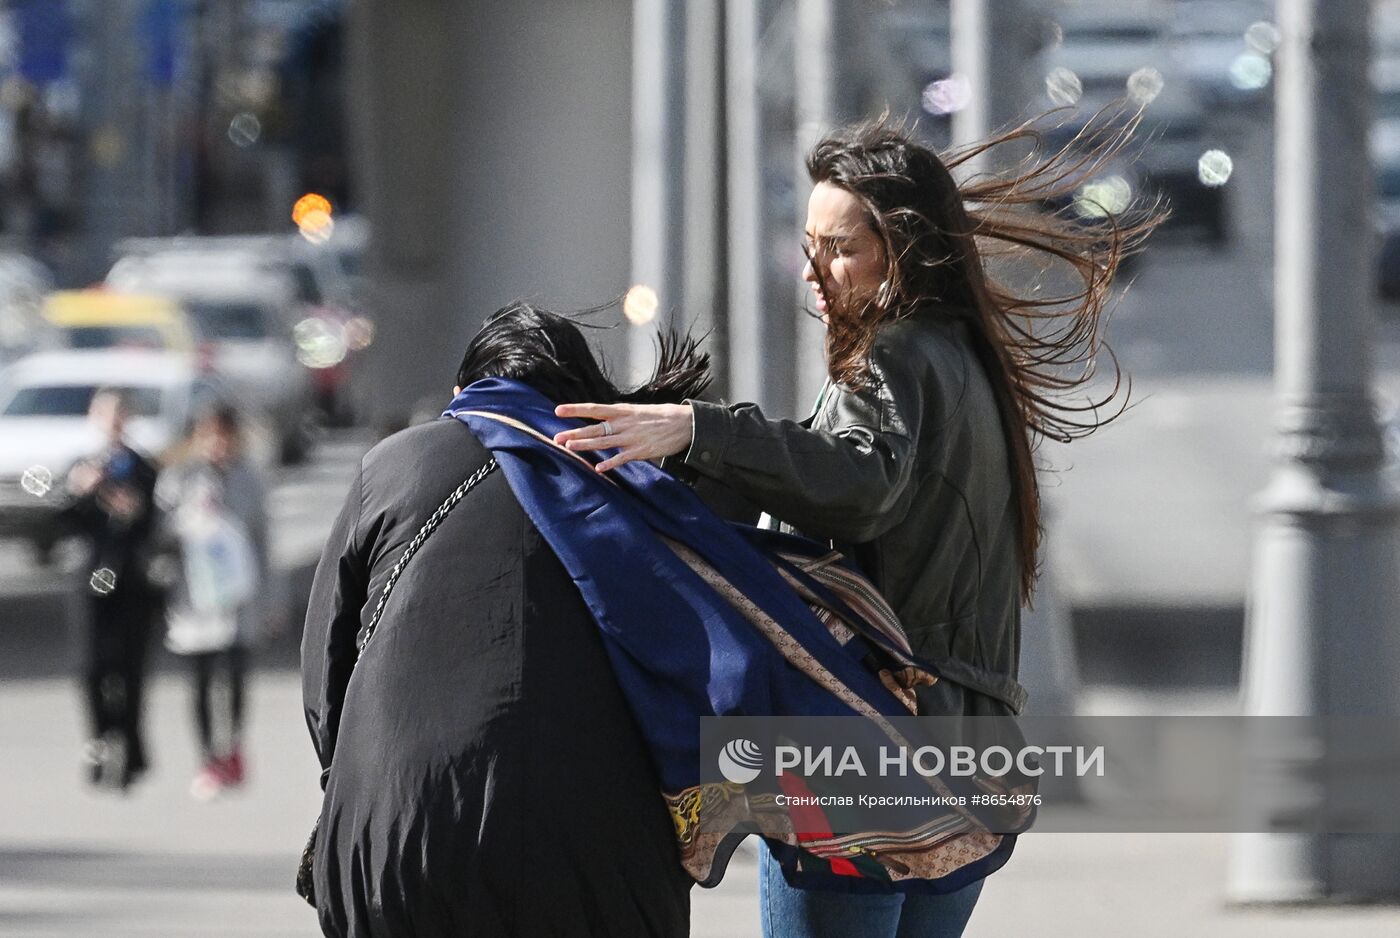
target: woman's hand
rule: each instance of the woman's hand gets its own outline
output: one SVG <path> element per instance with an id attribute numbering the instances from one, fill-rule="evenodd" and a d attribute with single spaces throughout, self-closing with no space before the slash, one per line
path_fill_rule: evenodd
<path id="1" fill-rule="evenodd" d="M 689 446 L 692 434 L 693 414 L 690 404 L 614 404 L 575 403 L 558 405 L 555 410 L 557 416 L 593 419 L 601 422 L 592 425 L 563 431 L 555 435 L 555 442 L 574 450 L 619 449 L 617 453 L 596 465 L 597 472 L 605 472 L 632 460 L 658 459 L 684 452 Z"/>

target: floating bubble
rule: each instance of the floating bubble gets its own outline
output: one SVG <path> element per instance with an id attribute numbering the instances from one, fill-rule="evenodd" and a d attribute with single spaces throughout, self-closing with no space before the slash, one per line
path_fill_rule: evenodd
<path id="1" fill-rule="evenodd" d="M 335 324 L 316 317 L 308 317 L 297 323 L 293 330 L 293 336 L 297 349 L 297 358 L 306 368 L 321 369 L 333 367 L 345 359 L 347 348 L 342 329 Z"/>
<path id="2" fill-rule="evenodd" d="M 1249 26 L 1244 33 L 1244 40 L 1249 47 L 1259 53 L 1267 55 L 1276 50 L 1281 40 L 1280 32 L 1275 24 L 1267 21 L 1257 21 Z"/>
<path id="3" fill-rule="evenodd" d="M 261 124 L 256 116 L 246 111 L 233 116 L 228 129 L 228 137 L 235 145 L 246 148 L 257 142 L 261 133 Z"/>
<path id="4" fill-rule="evenodd" d="M 1078 102 L 1083 92 L 1083 87 L 1080 78 L 1070 69 L 1063 67 L 1057 67 L 1047 74 L 1045 81 L 1047 94 L 1051 101 L 1059 106 L 1072 105 Z"/>
<path id="5" fill-rule="evenodd" d="M 1162 91 L 1164 84 L 1163 75 L 1156 69 L 1150 66 L 1141 68 L 1133 72 L 1127 80 L 1126 86 L 1129 98 L 1139 105 L 1144 106 L 1152 102 Z"/>
<path id="6" fill-rule="evenodd" d="M 635 325 L 643 325 L 652 321 L 655 317 L 659 304 L 659 299 L 655 290 L 648 286 L 639 284 L 632 287 L 626 293 L 623 303 L 623 312 L 627 319 Z"/>
<path id="7" fill-rule="evenodd" d="M 347 347 L 354 351 L 361 351 L 367 348 L 372 344 L 374 337 L 374 323 L 369 319 L 362 316 L 356 316 L 348 319 L 344 326 L 344 333 Z"/>
<path id="8" fill-rule="evenodd" d="M 1123 177 L 1115 174 L 1086 183 L 1077 192 L 1074 199 L 1075 210 L 1082 218 L 1104 218 L 1124 212 L 1130 205 L 1133 193 L 1130 183 Z"/>
<path id="9" fill-rule="evenodd" d="M 20 479 L 22 489 L 35 497 L 43 498 L 51 490 L 53 481 L 52 472 L 45 466 L 36 464 L 25 470 Z"/>
<path id="10" fill-rule="evenodd" d="M 1210 187 L 1216 187 L 1224 185 L 1229 179 L 1233 170 L 1233 162 L 1231 157 L 1224 151 L 1217 149 L 1211 149 L 1202 154 L 1198 161 L 1198 177 L 1201 183 Z"/>
<path id="11" fill-rule="evenodd" d="M 101 567 L 94 570 L 90 576 L 89 585 L 92 591 L 100 595 L 110 594 L 115 588 L 116 582 L 116 574 L 109 568 Z"/>
<path id="12" fill-rule="evenodd" d="M 1062 45 L 1064 38 L 1064 31 L 1062 26 L 1057 22 L 1052 21 L 1045 24 L 1044 41 L 1044 49 L 1052 49 Z"/>
<path id="13" fill-rule="evenodd" d="M 971 99 L 971 84 L 965 76 L 956 73 L 944 79 L 931 82 L 923 89 L 922 100 L 924 110 L 932 114 L 951 114 L 965 108 Z"/>
<path id="14" fill-rule="evenodd" d="M 334 220 L 328 212 L 323 212 L 317 209 L 313 209 L 304 214 L 298 226 L 300 234 L 308 241 L 315 244 L 322 244 L 329 240 L 334 230 Z"/>
<path id="15" fill-rule="evenodd" d="M 1266 56 L 1257 52 L 1249 51 L 1242 53 L 1234 59 L 1229 69 L 1229 74 L 1232 85 L 1239 90 L 1252 91 L 1262 89 L 1268 85 L 1272 77 L 1273 68 L 1271 60 Z"/>

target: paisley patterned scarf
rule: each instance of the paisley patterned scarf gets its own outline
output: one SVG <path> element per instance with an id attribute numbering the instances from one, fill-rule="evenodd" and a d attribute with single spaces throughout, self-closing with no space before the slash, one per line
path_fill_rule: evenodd
<path id="1" fill-rule="evenodd" d="M 602 476 L 584 455 L 553 444 L 553 434 L 584 422 L 555 416 L 553 402 L 516 380 L 487 377 L 463 389 L 442 415 L 462 420 L 494 455 L 517 499 L 569 573 L 596 620 L 617 679 L 650 748 L 676 828 L 683 865 L 702 887 L 717 885 L 733 851 L 747 834 L 760 829 L 793 885 L 857 892 L 950 892 L 993 872 L 1009 859 L 1016 835 L 993 833 L 958 809 L 936 808 L 914 829 L 839 835 L 821 807 L 780 807 L 772 792 L 748 791 L 742 784 L 703 782 L 700 775 L 700 719 L 717 716 L 863 716 L 900 740 L 885 718 L 913 713 L 912 687 L 940 679 L 936 668 L 914 656 L 897 618 L 876 591 L 842 555 L 814 541 L 723 521 L 685 485 L 646 461 L 632 461 Z M 909 781 L 929 795 L 928 780 Z"/>

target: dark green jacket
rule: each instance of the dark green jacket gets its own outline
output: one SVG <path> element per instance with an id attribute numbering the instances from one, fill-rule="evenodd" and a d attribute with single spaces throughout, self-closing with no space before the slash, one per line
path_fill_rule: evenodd
<path id="1" fill-rule="evenodd" d="M 828 383 L 816 411 L 804 421 L 770 419 L 750 402 L 727 405 L 693 399 L 694 436 L 682 463 L 752 502 L 787 529 L 827 541 L 856 559 L 898 613 L 917 653 L 940 665 L 947 679 L 921 691 L 922 712 L 982 712 L 988 702 L 963 698 L 968 687 L 1020 711 L 1027 695 L 1016 681 L 1020 635 L 1018 519 L 1009 454 L 993 392 L 963 324 L 925 314 L 880 327 L 871 355 L 871 374 L 865 389 L 853 393 Z"/>

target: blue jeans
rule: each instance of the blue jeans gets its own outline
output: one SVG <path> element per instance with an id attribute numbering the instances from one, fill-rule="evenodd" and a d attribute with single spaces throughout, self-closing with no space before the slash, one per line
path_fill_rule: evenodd
<path id="1" fill-rule="evenodd" d="M 779 864 L 764 843 L 760 842 L 759 899 L 763 938 L 960 938 L 971 915 L 985 880 L 979 880 L 953 893 L 940 895 L 854 894 L 798 889 L 789 885 L 784 878 Z"/>

